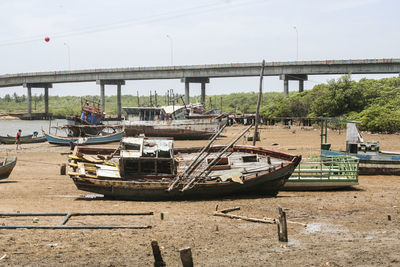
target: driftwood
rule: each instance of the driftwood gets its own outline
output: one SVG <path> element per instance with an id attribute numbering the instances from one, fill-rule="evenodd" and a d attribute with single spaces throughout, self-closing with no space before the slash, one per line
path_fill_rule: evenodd
<path id="1" fill-rule="evenodd" d="M 216 209 L 216 210 L 213 215 L 216 216 L 225 217 L 233 219 L 238 219 L 253 222 L 263 223 L 272 224 L 277 224 L 277 220 L 274 218 L 264 218 L 262 219 L 258 218 L 254 218 L 238 215 L 226 214 L 233 211 L 240 210 L 240 207 L 236 207 L 224 209 L 222 210 L 218 210 L 218 206 L 217 204 Z M 306 224 L 300 223 L 300 222 L 286 221 L 288 223 L 297 224 L 301 225 L 305 227 L 308 225 Z"/>

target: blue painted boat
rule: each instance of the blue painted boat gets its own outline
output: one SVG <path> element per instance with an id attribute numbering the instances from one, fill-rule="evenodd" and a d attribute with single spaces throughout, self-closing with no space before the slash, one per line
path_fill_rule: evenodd
<path id="1" fill-rule="evenodd" d="M 352 156 L 359 159 L 359 175 L 400 175 L 400 153 L 396 152 L 390 152 L 380 151 L 379 142 L 365 142 L 355 125 L 361 122 L 330 118 L 321 118 L 321 156 Z M 327 125 L 328 121 L 345 122 L 347 127 L 346 132 L 346 151 L 336 150 L 332 150 L 329 143 L 327 143 Z"/>
<path id="2" fill-rule="evenodd" d="M 44 130 L 43 133 L 47 140 L 50 144 L 63 145 L 70 145 L 70 143 L 76 144 L 78 145 L 97 144 L 101 144 L 113 142 L 120 141 L 125 134 L 124 132 L 115 133 L 107 135 L 96 136 L 92 137 L 66 137 L 58 136 L 47 133 Z"/>

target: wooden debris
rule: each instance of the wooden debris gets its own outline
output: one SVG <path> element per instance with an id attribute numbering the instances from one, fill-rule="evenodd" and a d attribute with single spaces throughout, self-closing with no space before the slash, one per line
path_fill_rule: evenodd
<path id="1" fill-rule="evenodd" d="M 180 251 L 180 256 L 182 263 L 183 267 L 193 267 L 193 262 L 191 249 L 189 246 L 188 248 L 182 249 Z"/>
<path id="2" fill-rule="evenodd" d="M 162 267 L 166 266 L 165 262 L 163 260 L 159 246 L 157 241 L 153 240 L 152 242 L 151 240 L 151 245 L 155 261 L 154 264 L 155 267 Z"/>
<path id="3" fill-rule="evenodd" d="M 61 175 L 65 175 L 66 173 L 66 165 L 64 162 L 60 167 L 60 173 Z"/>
<path id="4" fill-rule="evenodd" d="M 261 223 L 274 224 L 276 223 L 275 219 L 271 218 L 266 218 L 262 219 L 246 217 L 246 216 L 233 215 L 220 212 L 215 212 L 214 215 L 215 216 L 227 217 L 233 219 L 239 219 L 247 221 L 256 222 Z"/>
<path id="5" fill-rule="evenodd" d="M 224 213 L 232 212 L 233 211 L 240 210 L 240 207 L 234 207 L 232 208 L 224 209 L 219 211 L 219 212 Z"/>
<path id="6" fill-rule="evenodd" d="M 279 222 L 277 225 L 278 233 L 278 237 L 279 241 L 284 242 L 288 242 L 287 226 L 286 217 L 286 212 L 283 211 L 281 207 L 278 208 L 279 212 Z"/>

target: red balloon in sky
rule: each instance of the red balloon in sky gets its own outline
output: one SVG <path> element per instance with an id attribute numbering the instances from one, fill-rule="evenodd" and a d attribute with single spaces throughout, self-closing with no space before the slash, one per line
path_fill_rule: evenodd
<path id="1" fill-rule="evenodd" d="M 50 39 L 49 37 L 45 37 L 44 39 L 47 43 L 48 41 L 49 43 Z"/>

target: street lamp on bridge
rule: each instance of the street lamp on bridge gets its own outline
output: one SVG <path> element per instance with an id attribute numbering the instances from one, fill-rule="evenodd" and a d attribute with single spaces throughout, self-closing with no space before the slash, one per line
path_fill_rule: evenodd
<path id="1" fill-rule="evenodd" d="M 170 41 L 170 47 L 171 53 L 170 51 L 171 61 L 171 67 L 173 64 L 173 41 L 170 35 L 166 35 L 166 36 Z"/>
<path id="2" fill-rule="evenodd" d="M 299 48 L 298 35 L 298 30 L 296 26 L 293 26 L 294 30 L 295 28 L 296 34 L 296 61 L 298 61 L 298 52 Z"/>

